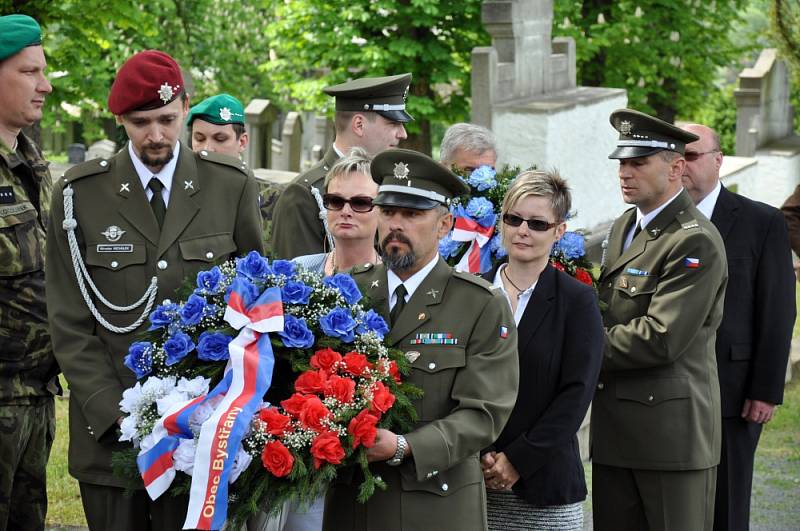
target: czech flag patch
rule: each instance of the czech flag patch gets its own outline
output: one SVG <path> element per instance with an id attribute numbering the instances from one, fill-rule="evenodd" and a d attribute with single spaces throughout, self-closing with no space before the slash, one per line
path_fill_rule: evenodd
<path id="1" fill-rule="evenodd" d="M 700 258 L 686 257 L 684 261 L 684 263 L 685 267 L 695 269 L 700 267 Z"/>
<path id="2" fill-rule="evenodd" d="M 508 336 L 508 327 L 504 326 L 501 326 L 500 329 L 500 338 L 502 339 L 506 339 Z"/>

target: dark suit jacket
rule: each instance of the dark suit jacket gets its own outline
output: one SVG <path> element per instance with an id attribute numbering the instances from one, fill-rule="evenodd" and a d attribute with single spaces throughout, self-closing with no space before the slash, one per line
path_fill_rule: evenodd
<path id="1" fill-rule="evenodd" d="M 602 359 L 604 332 L 596 295 L 593 289 L 548 265 L 541 275 L 518 326 L 518 340 L 520 371 L 519 393 L 511 417 L 491 450 L 504 452 L 521 476 L 513 488 L 514 492 L 534 505 L 552 505 L 574 503 L 585 499 L 587 492 L 576 434 L 590 404 L 597 382 Z M 497 267 L 483 276 L 493 282 Z"/>
<path id="2" fill-rule="evenodd" d="M 717 333 L 716 350 L 721 392 L 723 417 L 739 417 L 745 399 L 755 399 L 776 404 L 782 403 L 785 376 L 796 312 L 795 301 L 795 282 L 787 228 L 780 210 L 731 192 L 723 187 L 712 214 L 712 220 L 723 238 L 727 254 L 729 279 L 722 322 Z"/>

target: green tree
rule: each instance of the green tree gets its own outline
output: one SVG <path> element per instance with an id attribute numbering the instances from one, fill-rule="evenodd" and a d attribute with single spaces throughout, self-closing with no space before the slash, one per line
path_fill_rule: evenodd
<path id="1" fill-rule="evenodd" d="M 795 129 L 800 132 L 800 0 L 772 0 L 770 13 L 772 32 L 782 55 L 787 59 L 792 73 L 792 89 L 790 95 L 795 111 Z"/>
<path id="2" fill-rule="evenodd" d="M 261 65 L 268 72 L 281 99 L 296 108 L 330 112 L 333 101 L 322 93 L 322 87 L 362 76 L 378 76 L 411 72 L 413 76 L 408 102 L 409 111 L 416 120 L 409 125 L 410 138 L 404 145 L 431 154 L 431 123 L 461 121 L 469 118 L 470 64 L 472 47 L 488 44 L 489 38 L 480 21 L 480 0 L 466 0 L 458 2 L 440 2 L 436 0 L 351 0 L 347 2 L 332 2 L 325 0 L 270 0 L 275 18 L 265 29 L 269 42 L 270 58 Z"/>

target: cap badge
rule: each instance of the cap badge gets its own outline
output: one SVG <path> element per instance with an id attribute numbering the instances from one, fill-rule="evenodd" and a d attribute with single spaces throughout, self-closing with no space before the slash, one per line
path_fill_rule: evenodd
<path id="1" fill-rule="evenodd" d="M 409 169 L 408 164 L 401 162 L 394 164 L 394 169 L 393 173 L 395 178 L 400 179 L 406 179 L 409 174 Z"/>
<path id="2" fill-rule="evenodd" d="M 623 120 L 620 124 L 620 128 L 619 130 L 621 134 L 626 135 L 626 136 L 631 134 L 633 129 L 633 125 L 630 121 L 626 120 Z"/>
<path id="3" fill-rule="evenodd" d="M 162 101 L 165 104 L 171 101 L 174 96 L 176 91 L 181 87 L 177 86 L 173 87 L 167 83 L 163 83 L 159 89 L 158 92 L 159 97 Z"/>
<path id="4" fill-rule="evenodd" d="M 232 117 L 232 113 L 230 109 L 226 107 L 224 107 L 220 109 L 219 114 L 221 119 L 225 121 L 230 121 Z"/>
<path id="5" fill-rule="evenodd" d="M 113 243 L 119 241 L 126 231 L 123 230 L 117 226 L 114 225 L 110 226 L 104 231 L 101 234 L 105 236 L 107 240 Z"/>
<path id="6" fill-rule="evenodd" d="M 403 101 L 405 102 L 407 98 L 409 91 L 409 86 L 406 86 L 403 96 Z"/>

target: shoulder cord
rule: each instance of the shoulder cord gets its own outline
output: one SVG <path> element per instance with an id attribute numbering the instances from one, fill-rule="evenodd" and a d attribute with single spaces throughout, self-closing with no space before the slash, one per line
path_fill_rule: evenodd
<path id="1" fill-rule="evenodd" d="M 123 334 L 133 331 L 144 322 L 153 306 L 157 292 L 157 277 L 153 276 L 149 287 L 138 301 L 128 306 L 117 306 L 106 299 L 100 292 L 92 280 L 82 259 L 75 234 L 77 223 L 73 214 L 73 197 L 74 191 L 70 185 L 63 190 L 64 200 L 64 219 L 62 226 L 66 232 L 72 261 L 80 291 L 88 308 L 99 324 L 110 331 L 119 334 Z M 120 327 L 111 324 L 102 316 L 93 302 L 86 288 L 86 282 L 102 304 L 112 310 L 122 312 L 133 310 L 146 303 L 143 313 L 135 322 L 128 326 Z"/>
<path id="2" fill-rule="evenodd" d="M 330 232 L 327 217 L 327 211 L 324 207 L 322 197 L 318 189 L 312 186 L 311 185 L 310 190 L 316 201 L 318 206 L 319 211 L 318 215 L 323 224 L 327 241 L 331 250 L 333 250 L 335 247 L 334 241 Z"/>
<path id="3" fill-rule="evenodd" d="M 609 244 L 610 236 L 615 223 L 616 222 L 612 222 L 609 227 L 606 234 L 605 238 L 601 244 L 602 249 L 602 253 L 600 265 L 601 268 L 605 266 L 607 251 Z"/>

